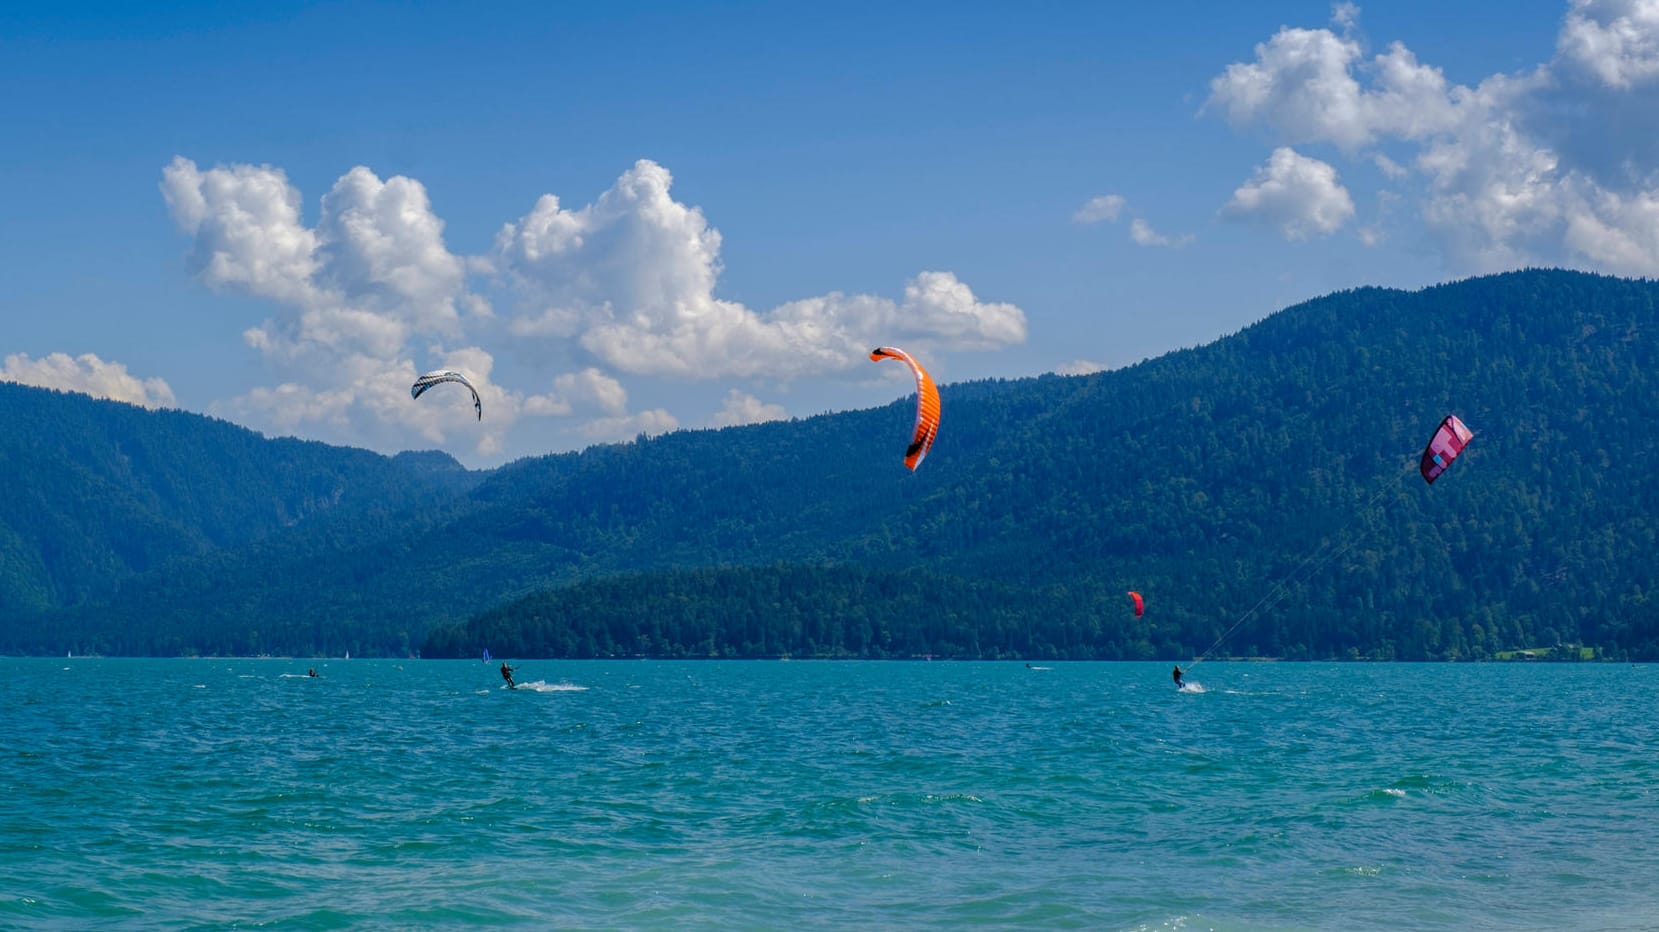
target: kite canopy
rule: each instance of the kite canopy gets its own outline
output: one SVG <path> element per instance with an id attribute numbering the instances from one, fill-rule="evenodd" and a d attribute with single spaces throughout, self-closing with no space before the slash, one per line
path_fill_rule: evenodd
<path id="1" fill-rule="evenodd" d="M 901 360 L 911 368 L 916 380 L 917 412 L 913 438 L 905 454 L 904 463 L 913 472 L 926 457 L 937 435 L 940 419 L 940 400 L 932 379 L 919 363 L 905 351 L 894 347 L 878 347 L 870 353 L 870 360 L 877 361 L 888 358 Z"/>
<path id="2" fill-rule="evenodd" d="M 460 373 L 452 370 L 438 370 L 421 376 L 414 382 L 411 388 L 411 397 L 417 399 L 430 388 L 442 382 L 456 382 L 467 387 L 471 391 L 478 418 L 481 422 L 482 410 L 481 401 L 478 391 L 466 377 Z"/>
<path id="3" fill-rule="evenodd" d="M 1456 416 L 1448 415 L 1441 423 L 1423 453 L 1420 465 L 1420 471 L 1425 481 L 1431 484 L 1443 473 L 1460 454 L 1474 435 Z"/>
<path id="4" fill-rule="evenodd" d="M 1142 596 L 1138 592 L 1130 591 L 1127 593 L 1132 601 L 1135 617 L 1142 617 L 1144 613 L 1144 601 Z"/>

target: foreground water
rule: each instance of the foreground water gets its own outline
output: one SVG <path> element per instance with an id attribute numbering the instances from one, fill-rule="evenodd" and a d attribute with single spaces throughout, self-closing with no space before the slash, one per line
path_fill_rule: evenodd
<path id="1" fill-rule="evenodd" d="M 409 928 L 483 925 L 552 928 L 1002 927 L 1159 929 L 1398 928 L 1659 928 L 1659 667 L 1204 663 L 1191 674 L 1203 691 L 1176 693 L 1164 664 L 633 662 L 524 661 L 515 692 L 481 662 L 331 660 L 306 678 L 308 660 L 0 660 L 0 928 Z"/>

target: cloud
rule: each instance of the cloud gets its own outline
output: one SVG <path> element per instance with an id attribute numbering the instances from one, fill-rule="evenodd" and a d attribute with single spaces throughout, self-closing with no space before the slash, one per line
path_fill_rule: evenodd
<path id="1" fill-rule="evenodd" d="M 1102 221 L 1116 222 L 1126 203 L 1124 196 L 1114 194 L 1093 197 L 1075 212 L 1072 219 L 1075 223 L 1090 224 Z"/>
<path id="2" fill-rule="evenodd" d="M 567 416 L 572 413 L 573 409 L 569 402 L 555 394 L 528 396 L 525 400 L 523 412 L 526 416 L 545 417 Z"/>
<path id="3" fill-rule="evenodd" d="M 833 292 L 758 311 L 716 296 L 722 238 L 698 209 L 674 200 L 670 172 L 652 161 L 639 161 L 591 204 L 569 209 L 552 193 L 539 198 L 524 217 L 503 226 L 487 256 L 451 253 L 425 187 L 410 177 L 381 178 L 363 165 L 350 169 L 322 196 L 315 226 L 303 222 L 302 197 L 283 172 L 270 166 L 232 165 L 203 169 L 181 155 L 163 169 L 161 188 L 173 220 L 191 240 L 189 266 L 203 285 L 270 301 L 275 311 L 243 330 L 244 340 L 266 362 L 271 382 L 216 405 L 226 415 L 280 431 L 389 450 L 420 444 L 470 443 L 482 455 L 504 450 L 515 423 L 525 417 L 592 419 L 569 428 L 591 438 L 628 437 L 674 429 L 678 420 L 663 410 L 630 413 L 619 374 L 686 380 L 762 376 L 779 382 L 860 368 L 871 345 L 907 340 L 935 351 L 997 348 L 1026 340 L 1025 312 L 1013 304 L 984 301 L 949 271 L 921 271 L 904 283 L 901 298 Z M 467 371 L 484 399 L 484 423 L 455 418 L 440 396 L 412 405 L 406 391 L 415 374 L 442 365 Z M 546 392 L 526 394 L 491 382 L 496 342 L 505 340 L 521 364 L 575 369 L 554 379 Z M 501 313 L 471 286 L 478 279 L 505 292 Z M 721 416 L 764 417 L 775 408 L 755 402 Z"/>
<path id="4" fill-rule="evenodd" d="M 576 417 L 582 419 L 574 426 L 577 433 L 589 442 L 610 442 L 630 440 L 641 434 L 656 435 L 677 429 L 680 421 L 666 410 L 655 409 L 629 414 L 628 409 L 628 392 L 619 380 L 592 366 L 579 371 L 561 374 L 554 379 L 552 392 L 524 399 L 522 409 L 526 415 Z"/>
<path id="5" fill-rule="evenodd" d="M 1472 86 L 1449 84 L 1438 69 L 1419 63 L 1401 42 L 1367 62 L 1357 40 L 1325 30 L 1284 28 L 1256 49 L 1255 61 L 1230 65 L 1213 80 L 1205 111 L 1220 114 L 1238 129 L 1264 129 L 1285 144 L 1333 144 L 1344 158 L 1369 159 L 1412 203 L 1429 241 L 1439 243 L 1446 266 L 1460 274 L 1497 271 L 1524 265 L 1560 265 L 1634 276 L 1659 275 L 1659 238 L 1653 223 L 1653 206 L 1659 202 L 1659 3 L 1654 0 L 1572 0 L 1558 36 L 1555 58 L 1527 70 L 1489 76 Z M 1301 232 L 1321 231 L 1343 213 L 1340 199 L 1326 198 L 1325 222 L 1302 220 Z M 1239 216 L 1264 211 L 1259 191 L 1256 200 L 1235 198 L 1225 211 Z M 1365 148 L 1383 144 L 1410 153 L 1409 167 Z M 1361 235 L 1373 242 L 1380 235 L 1373 225 Z M 1286 206 L 1277 217 L 1296 215 Z"/>
<path id="6" fill-rule="evenodd" d="M 1232 64 L 1211 82 L 1211 95 L 1203 109 L 1217 109 L 1236 127 L 1266 125 L 1291 144 L 1328 141 L 1350 151 L 1369 145 L 1382 136 L 1416 139 L 1449 129 L 1457 123 L 1457 105 L 1440 70 L 1420 64 L 1404 45 L 1395 43 L 1369 63 L 1362 63 L 1360 43 L 1324 29 L 1311 30 L 1285 27 L 1267 42 L 1256 46 L 1256 62 Z M 1363 87 L 1355 75 L 1356 71 L 1373 79 L 1371 88 Z"/>
<path id="7" fill-rule="evenodd" d="M 1623 195 L 1591 187 L 1582 193 L 1583 202 L 1566 214 L 1565 244 L 1575 252 L 1591 259 L 1598 267 L 1632 276 L 1651 275 L 1659 260 L 1659 191 L 1649 190 Z"/>
<path id="8" fill-rule="evenodd" d="M 349 301 L 364 303 L 382 313 L 403 317 L 415 332 L 453 335 L 459 332 L 457 304 L 464 294 L 463 261 L 448 251 L 442 239 L 443 224 L 432 211 L 423 185 L 402 176 L 383 181 L 361 165 L 342 176 L 322 201 L 322 216 L 319 226 L 320 249 L 326 260 L 322 276 L 332 292 Z"/>
<path id="9" fill-rule="evenodd" d="M 1107 370 L 1111 368 L 1107 363 L 1079 359 L 1061 365 L 1054 370 L 1058 375 L 1088 375 Z"/>
<path id="10" fill-rule="evenodd" d="M 278 380 L 212 406 L 216 412 L 265 429 L 393 450 L 413 444 L 445 444 L 464 437 L 481 454 L 496 454 L 527 400 L 490 383 L 494 357 L 480 346 L 445 347 L 442 342 L 424 348 L 429 364 L 417 367 L 412 341 L 419 336 L 446 342 L 461 338 L 465 318 L 488 319 L 489 304 L 466 290 L 467 262 L 446 249 L 442 227 L 420 182 L 398 176 L 383 180 L 361 165 L 341 176 L 322 199 L 315 229 L 302 224 L 300 193 L 280 170 L 267 166 L 233 165 L 204 169 L 178 156 L 163 170 L 162 191 L 176 224 L 193 239 L 189 265 L 203 283 L 217 290 L 240 292 L 275 302 L 277 315 L 243 331 L 246 344 L 262 353 Z M 452 407 L 440 392 L 413 403 L 407 391 L 417 373 L 442 366 L 466 372 L 482 396 L 487 418 L 480 426 L 469 403 Z M 463 406 L 468 417 L 448 417 Z"/>
<path id="11" fill-rule="evenodd" d="M 247 343 L 274 357 L 294 357 L 309 353 L 366 354 L 386 358 L 397 355 L 411 335 L 458 335 L 459 304 L 478 310 L 478 301 L 464 291 L 464 262 L 444 248 L 441 222 L 432 211 L 421 184 L 398 176 L 384 181 L 360 165 L 341 177 L 323 200 L 317 229 L 305 228 L 300 217 L 301 196 L 281 171 L 267 166 L 231 165 L 202 171 L 191 161 L 177 156 L 163 172 L 162 192 L 178 226 L 192 237 L 191 267 L 204 283 L 218 290 L 237 290 L 279 302 L 285 314 L 245 333 Z"/>
<path id="12" fill-rule="evenodd" d="M 140 379 L 131 375 L 122 363 L 103 360 L 91 353 L 74 357 L 61 353 L 52 353 L 37 360 L 20 353 L 6 356 L 0 372 L 0 380 L 38 387 L 86 394 L 98 398 L 124 402 L 148 408 L 174 407 L 176 401 L 173 392 L 163 378 Z"/>
<path id="13" fill-rule="evenodd" d="M 1414 167 L 1426 177 L 1426 189 L 1421 192 L 1421 216 L 1428 229 L 1438 236 L 1453 266 L 1472 272 L 1493 272 L 1530 264 L 1572 264 L 1576 259 L 1564 247 L 1563 222 L 1578 183 L 1563 176 L 1559 155 L 1522 130 L 1515 100 L 1529 89 L 1501 77 L 1489 78 L 1471 101 L 1467 122 L 1458 132 L 1426 143 L 1416 158 Z"/>
<path id="14" fill-rule="evenodd" d="M 1354 3 L 1345 1 L 1333 4 L 1331 17 L 1333 25 L 1337 26 L 1346 35 L 1356 28 L 1361 9 Z"/>
<path id="15" fill-rule="evenodd" d="M 1385 226 L 1400 199 L 1398 194 L 1386 189 L 1376 192 L 1376 212 L 1372 223 L 1358 228 L 1356 232 L 1362 244 L 1368 247 L 1375 247 L 1389 238 Z"/>
<path id="16" fill-rule="evenodd" d="M 787 419 L 787 412 L 781 405 L 764 403 L 752 395 L 734 389 L 727 392 L 722 409 L 712 417 L 710 425 L 717 428 L 753 424 Z"/>
<path id="17" fill-rule="evenodd" d="M 1288 240 L 1306 239 L 1310 234 L 1332 234 L 1354 215 L 1355 208 L 1349 193 L 1338 183 L 1335 169 L 1327 163 L 1301 155 L 1286 146 L 1273 151 L 1267 164 L 1258 169 L 1252 179 L 1236 190 L 1221 212 L 1224 217 L 1260 222 L 1274 227 Z"/>
<path id="18" fill-rule="evenodd" d="M 1116 223 L 1127 207 L 1126 198 L 1113 194 L 1094 197 L 1074 214 L 1074 222 L 1085 224 L 1103 221 Z M 1179 249 L 1191 244 L 1196 239 L 1192 234 L 1185 234 L 1171 237 L 1157 232 L 1142 217 L 1134 217 L 1130 225 L 1130 239 L 1140 246 L 1175 248 Z"/>
<path id="19" fill-rule="evenodd" d="M 720 266 L 721 237 L 699 210 L 673 200 L 671 173 L 653 161 L 641 160 L 592 204 L 569 210 L 553 195 L 544 195 L 521 220 L 502 227 L 492 263 L 523 295 L 509 330 L 520 336 L 573 339 L 592 356 L 622 372 L 687 379 L 764 376 L 784 380 L 856 367 L 869 347 L 904 334 L 926 337 L 937 347 L 986 350 L 1026 339 L 1024 312 L 1012 304 L 982 302 L 950 272 L 924 271 L 906 284 L 903 302 L 875 296 L 836 293 L 788 302 L 764 313 L 714 296 Z"/>
<path id="20" fill-rule="evenodd" d="M 930 343 L 956 348 L 985 350 L 1024 342 L 1027 334 L 1024 313 L 1012 304 L 980 302 L 968 286 L 949 272 L 928 271 L 920 273 L 905 285 L 903 301 L 889 312 L 885 304 L 879 308 L 887 319 L 875 320 L 860 345 L 872 343 L 880 330 L 927 337 Z"/>
<path id="21" fill-rule="evenodd" d="M 1659 3 L 1654 0 L 1573 0 L 1557 40 L 1558 57 L 1567 66 L 1579 69 L 1611 88 L 1626 89 L 1659 76 Z"/>
<path id="22" fill-rule="evenodd" d="M 582 435 L 592 442 L 614 442 L 631 440 L 641 435 L 656 436 L 678 429 L 679 423 L 675 417 L 664 409 L 652 409 L 633 415 L 595 419 L 584 424 L 581 429 Z"/>
<path id="23" fill-rule="evenodd" d="M 574 408 L 585 408 L 597 410 L 609 415 L 616 416 L 627 412 L 627 392 L 619 381 L 595 368 L 590 367 L 579 372 L 560 375 L 555 380 L 555 393 Z"/>
<path id="24" fill-rule="evenodd" d="M 238 290 L 284 302 L 305 303 L 314 298 L 312 278 L 319 266 L 317 235 L 300 221 L 300 197 L 281 171 L 267 166 L 238 165 L 201 172 L 193 162 L 178 156 L 163 170 L 162 193 L 178 226 L 193 237 L 190 265 L 201 280 L 212 288 Z"/>
<path id="25" fill-rule="evenodd" d="M 1141 218 L 1136 218 L 1131 222 L 1130 233 L 1131 238 L 1137 245 L 1153 247 L 1183 248 L 1193 242 L 1195 238 L 1192 234 L 1185 234 L 1173 237 L 1160 234 Z"/>
<path id="26" fill-rule="evenodd" d="M 1373 157 L 1373 163 L 1386 177 L 1392 180 L 1397 180 L 1405 177 L 1409 174 L 1408 170 L 1397 163 L 1384 154 L 1376 153 Z"/>
<path id="27" fill-rule="evenodd" d="M 274 386 L 260 386 L 212 406 L 213 413 L 276 433 L 327 437 L 339 443 L 391 451 L 419 446 L 444 446 L 459 442 L 485 457 L 503 451 L 509 429 L 526 412 L 532 401 L 492 383 L 493 358 L 481 348 L 469 347 L 443 353 L 432 368 L 452 368 L 465 374 L 479 392 L 484 415 L 480 421 L 464 385 L 439 385 L 417 399 L 410 398 L 410 386 L 422 370 L 407 358 L 387 360 L 360 354 L 333 357 L 325 373 L 302 367 Z"/>

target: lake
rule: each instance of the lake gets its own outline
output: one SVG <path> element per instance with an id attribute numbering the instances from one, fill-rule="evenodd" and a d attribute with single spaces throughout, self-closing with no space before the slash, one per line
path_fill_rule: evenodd
<path id="1" fill-rule="evenodd" d="M 507 691 L 495 667 L 474 661 L 0 658 L 0 928 L 929 928 L 1244 929 L 1333 928 L 1654 929 L 1659 915 L 1659 666 L 1200 663 L 1187 678 L 1201 688 L 1177 693 L 1167 664 L 1101 663 L 517 661 L 520 689 Z"/>

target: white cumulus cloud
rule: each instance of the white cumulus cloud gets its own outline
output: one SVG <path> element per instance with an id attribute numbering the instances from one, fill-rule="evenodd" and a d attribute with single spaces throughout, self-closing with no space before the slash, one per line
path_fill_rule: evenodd
<path id="1" fill-rule="evenodd" d="M 525 412 L 527 398 L 492 383 L 493 358 L 480 348 L 470 347 L 443 353 L 432 367 L 460 370 L 478 390 L 483 408 L 483 419 L 479 421 L 469 392 L 460 384 L 443 384 L 412 400 L 409 389 L 417 376 L 429 367 L 417 367 L 410 359 L 384 359 L 358 354 L 334 357 L 325 372 L 303 367 L 292 369 L 293 377 L 274 385 L 257 387 L 213 406 L 214 413 L 280 434 L 322 436 L 335 442 L 392 451 L 418 446 L 444 446 L 460 442 L 481 455 L 494 455 L 504 449 L 506 433 Z"/>
<path id="2" fill-rule="evenodd" d="M 267 382 L 217 405 L 217 410 L 260 427 L 387 450 L 462 442 L 483 456 L 505 450 L 516 423 L 523 418 L 570 418 L 562 431 L 595 439 L 618 439 L 675 429 L 679 419 L 663 409 L 630 412 L 621 376 L 691 379 L 765 377 L 779 382 L 857 369 L 874 345 L 909 340 L 935 351 L 999 348 L 1026 339 L 1025 314 L 1013 304 L 982 300 L 950 271 L 923 270 L 904 283 L 900 297 L 833 292 L 758 310 L 717 296 L 722 239 L 698 208 L 674 200 L 668 169 L 640 160 L 590 204 L 569 208 L 552 194 L 541 196 L 525 216 L 503 226 L 487 255 L 461 256 L 446 246 L 443 224 L 422 184 L 408 177 L 382 178 L 363 165 L 349 169 L 320 199 L 316 224 L 305 224 L 302 195 L 281 170 L 270 166 L 232 165 L 203 169 L 181 155 L 163 169 L 161 189 L 174 221 L 191 240 L 189 266 L 202 284 L 267 300 L 275 309 L 245 327 L 243 337 L 266 365 Z M 417 373 L 442 366 L 466 371 L 483 397 L 484 423 L 451 416 L 469 405 L 434 392 L 413 404 L 406 390 Z M 494 383 L 492 374 L 503 345 L 532 379 L 568 367 L 542 391 L 523 392 Z M 776 407 L 754 401 L 729 405 L 722 418 L 767 418 Z M 477 281 L 503 292 L 500 312 L 472 286 Z"/>
<path id="3" fill-rule="evenodd" d="M 350 302 L 367 304 L 382 314 L 402 316 L 414 331 L 452 335 L 458 332 L 458 304 L 464 293 L 463 261 L 446 249 L 442 236 L 443 224 L 432 211 L 423 185 L 401 175 L 384 181 L 361 165 L 342 176 L 322 201 L 322 216 L 319 226 L 320 251 L 327 261 L 322 271 L 331 291 Z"/>
<path id="4" fill-rule="evenodd" d="M 732 388 L 727 394 L 721 410 L 712 417 L 710 427 L 724 427 L 745 425 L 787 419 L 787 412 L 781 405 L 765 403 L 754 396 Z"/>
<path id="5" fill-rule="evenodd" d="M 150 408 L 172 407 L 176 403 L 173 391 L 162 378 L 142 379 L 131 375 L 122 363 L 103 360 L 91 352 L 75 357 L 62 353 L 51 353 L 38 359 L 32 359 L 25 353 L 7 355 L 0 371 L 0 380 L 32 386 L 86 394 L 98 398 L 119 401 Z"/>
<path id="6" fill-rule="evenodd" d="M 263 355 L 278 380 L 214 405 L 215 411 L 265 429 L 387 449 L 464 440 L 482 455 L 498 452 L 525 399 L 489 382 L 494 357 L 480 346 L 426 348 L 427 365 L 416 367 L 414 337 L 457 340 L 466 315 L 487 318 L 488 304 L 466 290 L 466 262 L 446 249 L 442 226 L 421 183 L 399 175 L 383 180 L 365 167 L 353 167 L 322 197 L 315 229 L 302 223 L 302 196 L 281 170 L 267 166 L 233 165 L 204 169 L 178 156 L 163 170 L 162 191 L 176 224 L 192 238 L 191 267 L 204 285 L 272 300 L 276 315 L 244 331 L 245 342 Z M 475 417 L 446 419 L 443 392 L 413 402 L 407 390 L 418 372 L 441 366 L 465 371 L 477 387 L 489 416 L 482 426 Z"/>
<path id="7" fill-rule="evenodd" d="M 177 156 L 163 171 L 162 191 L 170 211 L 181 229 L 193 237 L 191 266 L 204 283 L 217 289 L 240 289 L 259 296 L 302 304 L 314 298 L 312 278 L 318 267 L 316 234 L 301 223 L 301 198 L 280 170 L 265 166 L 238 165 L 201 172 L 192 161 Z"/>
<path id="8" fill-rule="evenodd" d="M 1558 55 L 1565 63 L 1583 70 L 1609 87 L 1624 89 L 1659 76 L 1659 0 L 1573 0 L 1558 39 Z"/>
<path id="9" fill-rule="evenodd" d="M 1211 82 L 1211 95 L 1204 108 L 1219 110 L 1235 126 L 1266 125 L 1292 144 L 1327 140 L 1350 151 L 1370 144 L 1382 136 L 1419 138 L 1451 128 L 1457 120 L 1456 106 L 1441 70 L 1420 64 L 1406 47 L 1397 42 L 1369 62 L 1364 62 L 1359 42 L 1324 29 L 1285 28 L 1256 48 L 1256 62 L 1232 64 Z M 1355 72 L 1371 78 L 1371 87 L 1362 86 Z"/>
<path id="10" fill-rule="evenodd" d="M 1255 61 L 1231 64 L 1213 80 L 1205 111 L 1221 114 L 1238 128 L 1264 129 L 1286 144 L 1332 144 L 1346 158 L 1365 159 L 1384 173 L 1456 273 L 1481 273 L 1529 265 L 1561 265 L 1635 276 L 1659 275 L 1659 232 L 1652 222 L 1659 191 L 1659 0 L 1570 0 L 1552 60 L 1515 73 L 1490 75 L 1472 86 L 1454 85 L 1397 41 L 1369 61 L 1350 31 L 1284 28 L 1256 49 Z M 1329 184 L 1306 174 L 1303 199 L 1269 197 L 1273 165 L 1239 191 L 1224 214 L 1278 218 L 1286 235 L 1327 232 L 1350 214 L 1331 174 Z M 1366 150 L 1386 143 L 1393 153 L 1410 152 L 1409 161 Z M 1374 225 L 1362 228 L 1362 239 L 1375 243 L 1381 231 Z M 1293 209 L 1292 204 L 1324 204 L 1324 213 Z"/>
<path id="11" fill-rule="evenodd" d="M 836 293 L 789 302 L 763 313 L 713 295 L 719 275 L 721 237 L 698 209 L 673 200 L 671 173 L 653 161 L 641 160 L 592 204 L 569 210 L 553 195 L 544 195 L 524 218 L 505 226 L 497 237 L 495 264 L 523 293 L 520 311 L 509 327 L 516 335 L 573 338 L 591 355 L 622 372 L 684 378 L 763 376 L 785 379 L 852 368 L 870 347 L 899 333 L 923 335 L 948 348 L 985 349 L 1025 340 L 1024 312 L 1012 304 L 982 302 L 950 272 L 921 272 L 906 285 L 903 302 L 877 296 Z"/>
<path id="12" fill-rule="evenodd" d="M 1590 259 L 1599 268 L 1629 276 L 1653 275 L 1659 250 L 1659 190 L 1644 190 L 1625 195 L 1587 186 L 1566 216 L 1565 242 L 1571 250 Z"/>
<path id="13" fill-rule="evenodd" d="M 1288 240 L 1303 239 L 1313 234 L 1330 234 L 1340 228 L 1355 212 L 1353 201 L 1345 188 L 1338 183 L 1336 170 L 1327 163 L 1301 155 L 1286 146 L 1273 151 L 1267 164 L 1258 169 L 1252 179 L 1237 189 L 1222 211 L 1222 216 L 1266 223 L 1275 228 Z"/>
<path id="14" fill-rule="evenodd" d="M 307 353 L 367 354 L 384 358 L 395 357 L 413 334 L 457 336 L 459 305 L 478 306 L 464 290 L 464 265 L 442 244 L 442 223 L 431 210 L 423 186 L 403 176 L 383 181 L 363 166 L 350 169 L 324 198 L 318 228 L 305 228 L 300 217 L 301 196 L 281 171 L 267 166 L 231 165 L 201 170 L 191 161 L 178 156 L 163 172 L 162 190 L 176 223 L 193 238 L 192 265 L 198 277 L 212 288 L 241 291 L 278 302 L 284 314 L 246 332 L 247 343 L 275 357 Z"/>
<path id="15" fill-rule="evenodd" d="M 619 380 L 595 367 L 589 367 L 576 372 L 564 373 L 554 378 L 551 392 L 526 398 L 522 405 L 525 415 L 571 417 L 576 419 L 573 430 L 590 442 L 609 442 L 631 440 L 640 434 L 657 435 L 679 428 L 679 420 L 664 409 L 654 409 L 633 413 L 628 412 L 628 392 Z"/>
<path id="16" fill-rule="evenodd" d="M 563 374 L 557 377 L 554 383 L 555 393 L 574 408 L 584 408 L 596 410 L 612 416 L 617 416 L 626 413 L 628 395 L 623 385 L 616 379 L 595 368 L 590 367 L 579 372 Z"/>
<path id="17" fill-rule="evenodd" d="M 631 415 L 593 419 L 580 427 L 582 435 L 593 442 L 617 442 L 631 440 L 640 435 L 655 436 L 679 429 L 679 420 L 666 410 L 658 408 L 644 411 Z"/>

